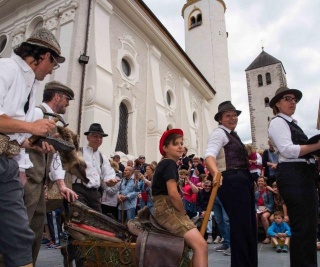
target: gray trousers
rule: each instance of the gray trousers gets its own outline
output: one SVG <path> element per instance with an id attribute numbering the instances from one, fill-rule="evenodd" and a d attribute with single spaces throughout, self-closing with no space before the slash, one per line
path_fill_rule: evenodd
<path id="1" fill-rule="evenodd" d="M 44 179 L 41 183 L 36 183 L 32 178 L 28 177 L 27 181 L 24 187 L 24 203 L 27 209 L 27 213 L 30 227 L 33 231 L 35 235 L 35 238 L 33 243 L 32 252 L 33 261 L 34 265 L 35 265 L 41 245 L 42 238 L 43 234 L 44 224 L 46 213 L 46 207 L 44 195 Z"/>
<path id="2" fill-rule="evenodd" d="M 32 246 L 34 238 L 33 232 L 30 228 L 26 210 L 23 200 L 23 186 L 19 177 L 19 171 L 17 162 L 13 159 L 8 159 L 3 153 L 0 157 L 0 251 L 3 255 L 3 259 L 6 266 L 11 267 L 26 265 L 32 263 Z"/>

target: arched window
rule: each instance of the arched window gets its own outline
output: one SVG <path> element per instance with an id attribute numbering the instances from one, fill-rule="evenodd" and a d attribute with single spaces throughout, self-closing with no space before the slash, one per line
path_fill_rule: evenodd
<path id="1" fill-rule="evenodd" d="M 189 29 L 191 29 L 197 26 L 200 26 L 202 23 L 202 14 L 200 10 L 199 9 L 195 9 L 194 11 L 193 9 L 193 13 L 192 11 L 189 18 Z"/>
<path id="2" fill-rule="evenodd" d="M 201 25 L 202 21 L 202 14 L 201 13 L 197 15 L 197 22 L 196 20 L 197 25 Z"/>
<path id="3" fill-rule="evenodd" d="M 269 107 L 269 98 L 267 97 L 264 99 L 265 107 Z"/>
<path id="4" fill-rule="evenodd" d="M 191 28 L 195 26 L 196 22 L 196 20 L 194 16 L 192 16 L 190 22 L 191 22 L 190 25 Z"/>
<path id="5" fill-rule="evenodd" d="M 266 73 L 266 81 L 267 85 L 271 84 L 271 77 L 270 73 Z"/>
<path id="6" fill-rule="evenodd" d="M 126 154 L 128 154 L 128 110 L 126 105 L 122 102 L 120 105 L 119 110 L 119 128 L 117 142 L 116 146 L 115 151 L 120 151 Z"/>
<path id="7" fill-rule="evenodd" d="M 259 88 L 261 86 L 263 86 L 263 81 L 262 76 L 260 73 L 258 76 L 258 84 Z"/>

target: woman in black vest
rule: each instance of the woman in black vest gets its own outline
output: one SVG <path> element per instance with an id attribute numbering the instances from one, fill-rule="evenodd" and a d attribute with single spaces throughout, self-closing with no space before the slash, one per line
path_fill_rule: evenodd
<path id="1" fill-rule="evenodd" d="M 257 250 L 257 238 L 256 215 L 254 195 L 253 179 L 249 169 L 249 161 L 248 154 L 244 145 L 235 131 L 241 111 L 237 110 L 230 101 L 221 102 L 218 108 L 218 112 L 213 118 L 220 124 L 217 128 L 213 130 L 208 139 L 208 145 L 205 154 L 206 167 L 214 178 L 218 172 L 222 172 L 223 180 L 222 186 L 218 189 L 218 196 L 229 218 L 230 226 L 231 262 L 231 267 L 257 267 L 258 263 Z"/>
<path id="2" fill-rule="evenodd" d="M 290 261 L 292 267 L 301 267 L 306 266 L 310 267 L 317 266 L 317 252 L 316 247 L 318 212 L 318 197 L 316 188 L 317 182 L 317 168 L 315 160 L 310 153 L 320 149 L 320 141 L 314 144 L 306 145 L 308 139 L 300 127 L 295 122 L 291 116 L 294 114 L 297 104 L 302 97 L 302 93 L 298 90 L 285 87 L 281 87 L 276 91 L 275 95 L 270 102 L 270 106 L 276 116 L 270 123 L 268 132 L 271 141 L 277 149 L 279 154 L 279 160 L 276 177 L 279 191 L 287 206 L 291 229 L 292 230 Z"/>

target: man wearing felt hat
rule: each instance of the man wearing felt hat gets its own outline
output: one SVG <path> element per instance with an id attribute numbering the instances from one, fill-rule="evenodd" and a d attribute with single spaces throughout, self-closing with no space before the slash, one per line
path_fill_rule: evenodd
<path id="1" fill-rule="evenodd" d="M 220 104 L 214 118 L 219 124 L 217 128 L 213 130 L 208 139 L 208 144 L 205 153 L 205 160 L 207 168 L 213 177 L 220 171 L 223 177 L 223 182 L 218 191 L 218 196 L 229 218 L 230 231 L 231 259 L 231 266 L 249 266 L 254 267 L 258 265 L 257 254 L 257 240 L 256 215 L 254 197 L 253 179 L 249 170 L 249 161 L 247 152 L 244 145 L 235 131 L 241 111 L 237 110 L 230 101 L 225 101 Z"/>
<path id="2" fill-rule="evenodd" d="M 34 31 L 27 40 L 14 49 L 13 55 L 9 58 L 0 58 L 0 130 L 1 136 L 0 167 L 1 171 L 0 196 L 0 244 L 0 250 L 4 256 L 5 266 L 32 266 L 32 246 L 34 235 L 28 224 L 29 224 L 25 207 L 23 201 L 23 184 L 26 180 L 24 170 L 33 166 L 22 148 L 31 148 L 28 139 L 31 134 L 41 136 L 45 136 L 53 130 L 55 126 L 54 121 L 47 119 L 42 119 L 34 121 L 35 99 L 37 84 L 66 60 L 61 54 L 60 46 L 54 35 L 47 28 L 41 28 Z M 42 141 L 42 152 L 48 152 L 54 148 L 47 143 Z"/>
<path id="3" fill-rule="evenodd" d="M 62 206 L 62 200 L 48 200 L 45 203 L 44 192 L 44 184 L 46 184 L 48 189 L 52 188 L 53 182 L 57 183 L 61 195 L 69 202 L 77 199 L 77 194 L 66 186 L 64 180 L 65 176 L 65 172 L 62 168 L 61 160 L 58 153 L 47 153 L 46 155 L 38 151 L 31 149 L 27 149 L 30 159 L 34 166 L 26 171 L 27 180 L 24 189 L 24 202 L 26 207 L 31 229 L 35 232 L 35 238 L 33 246 L 33 261 L 35 264 L 41 245 L 45 217 L 46 212 L 50 212 Z M 69 101 L 74 99 L 74 93 L 72 89 L 65 85 L 57 81 L 51 81 L 46 84 L 43 94 L 43 103 L 37 107 L 36 106 L 34 118 L 36 119 L 51 118 L 50 114 L 66 114 L 66 109 L 69 105 Z M 58 245 L 59 240 L 52 240 Z"/>
<path id="4" fill-rule="evenodd" d="M 73 183 L 72 187 L 74 191 L 79 195 L 78 200 L 95 210 L 101 212 L 101 205 L 100 201 L 101 197 L 101 192 L 100 187 L 104 188 L 106 184 L 111 185 L 117 183 L 119 179 L 116 178 L 115 172 L 111 166 L 109 161 L 107 157 L 98 150 L 102 144 L 103 138 L 109 136 L 104 131 L 99 123 L 94 123 L 90 125 L 89 130 L 83 134 L 87 136 L 88 144 L 82 148 L 83 157 L 87 165 L 86 171 L 86 175 L 90 182 L 85 183 L 77 177 L 73 176 Z"/>

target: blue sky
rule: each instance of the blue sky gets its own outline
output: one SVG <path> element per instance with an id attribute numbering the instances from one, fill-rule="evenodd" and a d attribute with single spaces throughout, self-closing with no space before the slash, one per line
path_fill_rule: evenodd
<path id="1" fill-rule="evenodd" d="M 293 117 L 298 120 L 299 125 L 309 137 L 319 133 L 316 127 L 316 123 L 318 112 L 320 92 L 320 4 L 319 0 L 245 0 L 237 1 L 225 0 L 227 8 L 226 13 L 226 24 L 229 35 L 228 42 L 230 70 L 232 93 L 232 101 L 238 109 L 244 111 L 239 118 L 237 130 L 242 139 L 245 143 L 250 142 L 251 138 L 245 70 L 261 51 L 262 41 L 266 52 L 278 59 L 282 62 L 287 74 L 288 87 L 298 89 L 303 92 L 303 98 L 299 103 Z M 174 37 L 184 50 L 184 22 L 180 11 L 187 0 L 143 0 Z"/>

